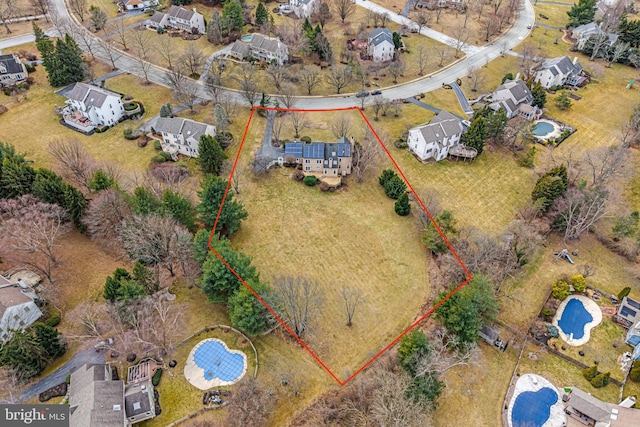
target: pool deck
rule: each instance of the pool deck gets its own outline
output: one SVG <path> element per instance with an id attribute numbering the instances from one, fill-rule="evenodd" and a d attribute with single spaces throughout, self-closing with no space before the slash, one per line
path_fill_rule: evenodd
<path id="1" fill-rule="evenodd" d="M 590 330 L 602 322 L 602 312 L 599 307 L 594 301 L 587 297 L 582 295 L 572 295 L 564 300 L 560 305 L 551 323 L 558 328 L 560 338 L 565 341 L 568 345 L 575 346 L 581 346 L 585 344 L 590 340 Z M 558 323 L 561 318 L 566 306 L 571 299 L 577 299 L 582 302 L 583 306 L 592 317 L 594 319 L 584 326 L 584 334 L 582 338 L 578 339 L 574 339 L 570 336 L 564 333 L 562 329 L 559 327 Z"/>
<path id="2" fill-rule="evenodd" d="M 227 346 L 222 340 L 212 338 L 201 341 L 193 347 L 186 361 L 184 368 L 184 376 L 191 384 L 201 390 L 207 390 L 216 387 L 231 385 L 237 382 L 246 374 L 247 368 L 247 360 L 246 356 L 242 351 L 230 349 Z M 200 346 L 209 341 L 215 341 L 221 343 L 229 353 L 241 354 L 244 360 L 244 365 L 242 373 L 233 381 L 225 381 L 218 378 L 214 378 L 210 380 L 205 379 L 204 370 L 196 364 L 194 355 L 196 351 Z"/>
<path id="3" fill-rule="evenodd" d="M 546 378 L 533 374 L 525 374 L 519 377 L 514 388 L 513 395 L 509 404 L 508 413 L 508 421 L 509 427 L 514 427 L 512 421 L 512 412 L 516 399 L 521 393 L 529 391 L 534 392 L 546 387 L 556 391 L 558 395 L 558 400 L 551 406 L 549 419 L 543 424 L 543 427 L 559 427 L 567 425 L 567 418 L 564 411 L 564 405 L 562 401 L 560 391 L 550 382 Z"/>

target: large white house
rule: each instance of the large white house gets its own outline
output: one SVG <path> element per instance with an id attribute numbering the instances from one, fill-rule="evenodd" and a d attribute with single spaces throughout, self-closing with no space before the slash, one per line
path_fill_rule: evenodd
<path id="1" fill-rule="evenodd" d="M 206 135 L 215 136 L 217 130 L 215 126 L 182 118 L 166 118 L 160 117 L 154 128 L 156 132 L 162 136 L 162 147 L 163 151 L 170 153 L 175 160 L 179 154 L 191 157 L 199 157 L 199 144 L 201 136 Z"/>
<path id="2" fill-rule="evenodd" d="M 513 80 L 507 80 L 492 93 L 491 99 L 492 101 L 489 107 L 495 111 L 497 111 L 501 108 L 505 110 L 506 116 L 509 118 L 519 115 L 529 120 L 539 117 L 541 111 L 536 107 L 532 106 L 533 100 L 533 96 L 524 81 L 520 80 L 518 76 Z"/>
<path id="3" fill-rule="evenodd" d="M 63 113 L 64 121 L 68 124 L 85 132 L 90 131 L 99 126 L 111 126 L 117 123 L 124 114 L 124 107 L 119 94 L 91 85 L 83 83 L 75 83 L 74 87 L 68 92 L 66 104 Z"/>
<path id="4" fill-rule="evenodd" d="M 367 45 L 367 55 L 375 62 L 383 62 L 392 60 L 395 52 L 395 47 L 391 30 L 384 28 L 377 28 L 372 31 L 369 37 Z"/>
<path id="5" fill-rule="evenodd" d="M 299 18 L 309 18 L 313 12 L 318 7 L 319 1 L 317 0 L 289 0 L 289 5 L 288 11 L 293 13 Z"/>
<path id="6" fill-rule="evenodd" d="M 28 75 L 25 65 L 20 60 L 17 54 L 8 54 L 4 55 L 0 55 L 0 87 L 7 86 L 17 83 L 26 79 Z"/>
<path id="7" fill-rule="evenodd" d="M 145 10 L 148 8 L 159 6 L 157 0 L 123 0 L 120 6 L 129 11 L 136 10 Z"/>
<path id="8" fill-rule="evenodd" d="M 407 142 L 409 151 L 415 154 L 420 160 L 424 161 L 431 159 L 438 161 L 445 159 L 449 154 L 451 148 L 460 145 L 460 139 L 464 131 L 464 127 L 459 118 L 444 110 L 440 110 L 430 122 L 410 129 Z"/>
<path id="9" fill-rule="evenodd" d="M 572 62 L 567 55 L 562 57 L 550 58 L 544 61 L 539 71 L 536 73 L 534 81 L 547 89 L 552 87 L 566 84 L 571 85 L 577 85 L 584 81 L 584 77 L 582 72 L 582 68 L 578 62 L 578 58 L 576 56 Z"/>
<path id="10" fill-rule="evenodd" d="M 0 343 L 5 343 L 9 341 L 13 335 L 13 331 L 18 330 L 23 330 L 29 327 L 41 317 L 42 313 L 35 303 L 36 295 L 34 290 L 28 286 L 21 280 L 17 279 L 15 283 L 0 275 Z"/>
<path id="11" fill-rule="evenodd" d="M 288 47 L 277 38 L 268 37 L 257 33 L 253 33 L 250 42 L 239 40 L 235 41 L 230 50 L 229 55 L 238 59 L 243 60 L 251 57 L 268 62 L 275 61 L 279 66 L 288 61 Z"/>
<path id="12" fill-rule="evenodd" d="M 167 13 L 156 12 L 147 22 L 148 25 L 155 28 L 162 27 L 171 27 L 192 33 L 205 34 L 206 28 L 203 15 L 197 12 L 195 8 L 192 10 L 177 6 L 171 6 L 167 12 Z"/>

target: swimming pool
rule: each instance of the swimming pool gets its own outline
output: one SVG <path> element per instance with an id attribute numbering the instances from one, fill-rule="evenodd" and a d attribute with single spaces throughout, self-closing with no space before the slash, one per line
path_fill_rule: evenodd
<path id="1" fill-rule="evenodd" d="M 242 378 L 246 372 L 247 366 L 247 361 L 246 356 L 242 351 L 229 349 L 225 343 L 218 339 L 210 338 L 199 342 L 192 350 L 188 358 L 184 368 L 185 376 L 189 382 L 200 389 L 205 390 L 215 386 L 229 385 L 236 382 Z"/>
<path id="2" fill-rule="evenodd" d="M 558 392 L 548 387 L 544 387 L 536 391 L 526 391 L 521 393 L 516 397 L 512 411 L 512 423 L 513 427 L 542 427 L 548 421 L 551 411 L 551 406 L 557 402 L 559 398 Z"/>
<path id="3" fill-rule="evenodd" d="M 254 34 L 249 34 L 241 36 L 241 40 L 244 42 L 251 42 L 253 35 Z"/>
<path id="4" fill-rule="evenodd" d="M 552 322 L 558 329 L 560 337 L 568 344 L 574 346 L 579 346 L 585 344 L 590 338 L 590 330 L 602 322 L 602 313 L 598 305 L 588 297 L 580 295 L 573 295 L 563 301 L 560 305 Z"/>
<path id="5" fill-rule="evenodd" d="M 545 121 L 538 121 L 535 126 L 532 132 L 534 135 L 542 137 L 546 136 L 551 133 L 555 129 L 553 124 L 549 122 Z"/>
<path id="6" fill-rule="evenodd" d="M 577 299 L 571 299 L 567 304 L 558 323 L 558 325 L 566 335 L 571 335 L 575 339 L 580 339 L 584 337 L 585 331 L 585 325 L 593 321 L 593 318 L 585 308 L 582 302 Z"/>

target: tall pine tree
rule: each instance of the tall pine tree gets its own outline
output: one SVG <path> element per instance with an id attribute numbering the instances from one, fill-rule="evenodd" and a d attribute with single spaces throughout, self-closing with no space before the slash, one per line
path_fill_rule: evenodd
<path id="1" fill-rule="evenodd" d="M 483 152 L 485 141 L 487 135 L 486 120 L 482 117 L 477 117 L 462 136 L 461 139 L 461 143 L 468 147 L 475 148 L 479 155 Z"/>

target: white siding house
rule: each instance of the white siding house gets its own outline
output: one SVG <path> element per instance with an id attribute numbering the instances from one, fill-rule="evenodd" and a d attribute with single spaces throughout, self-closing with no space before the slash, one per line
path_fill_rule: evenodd
<path id="1" fill-rule="evenodd" d="M 593 22 L 587 24 L 581 25 L 573 29 L 571 34 L 572 38 L 576 39 L 577 43 L 577 49 L 582 50 L 585 46 L 590 37 L 598 35 L 606 35 L 607 39 L 606 43 L 608 46 L 612 46 L 615 44 L 619 37 L 617 34 L 610 33 L 603 30 L 599 25 Z"/>
<path id="2" fill-rule="evenodd" d="M 215 136 L 217 130 L 215 126 L 182 118 L 165 118 L 161 117 L 154 128 L 156 132 L 162 135 L 162 145 L 163 151 L 170 153 L 175 158 L 180 154 L 191 157 L 199 157 L 199 144 L 201 136 L 206 135 Z"/>
<path id="3" fill-rule="evenodd" d="M 392 60 L 394 56 L 395 50 L 392 33 L 388 28 L 378 28 L 373 30 L 369 37 L 367 47 L 367 55 L 372 58 L 373 62 L 383 62 Z"/>
<path id="4" fill-rule="evenodd" d="M 525 83 L 517 77 L 513 80 L 507 80 L 493 92 L 491 97 L 492 103 L 488 106 L 496 112 L 501 108 L 504 109 L 507 116 L 509 118 L 519 115 L 529 120 L 536 118 L 542 113 L 537 107 L 532 107 L 533 100 L 533 96 Z"/>
<path id="5" fill-rule="evenodd" d="M 124 0 L 123 3 L 125 9 L 130 11 L 133 10 L 144 10 L 148 8 L 157 6 L 158 4 L 157 0 Z"/>
<path id="6" fill-rule="evenodd" d="M 460 144 L 460 139 L 464 131 L 464 127 L 459 119 L 445 110 L 441 110 L 429 123 L 415 127 L 409 130 L 408 139 L 408 145 L 409 151 L 415 154 L 419 159 L 423 161 L 431 159 L 438 161 L 445 159 L 449 154 L 449 149 Z"/>
<path id="7" fill-rule="evenodd" d="M 23 330 L 29 327 L 41 317 L 42 313 L 37 306 L 34 301 L 36 297 L 35 291 L 19 279 L 14 283 L 0 275 L 0 343 L 5 343 L 9 341 L 13 334 L 12 330 Z"/>
<path id="8" fill-rule="evenodd" d="M 5 55 L 0 55 L 0 86 L 8 86 L 26 79 L 28 75 L 25 65 L 20 60 L 17 54 L 7 54 Z"/>
<path id="9" fill-rule="evenodd" d="M 76 83 L 67 96 L 66 106 L 64 110 L 64 120 L 69 124 L 84 131 L 91 130 L 96 127 L 101 126 L 111 126 L 117 123 L 124 114 L 124 108 L 119 94 L 94 86 L 83 83 Z"/>
<path id="10" fill-rule="evenodd" d="M 318 0 L 289 0 L 289 6 L 288 10 L 293 13 L 299 18 L 309 18 L 315 9 L 318 5 Z"/>
<path id="11" fill-rule="evenodd" d="M 542 87 L 547 88 L 567 84 L 572 85 L 576 85 L 582 82 L 584 78 L 582 74 L 582 68 L 578 62 L 576 56 L 572 62 L 568 56 L 546 59 L 543 63 L 540 69 L 535 76 L 535 82 L 540 83 Z"/>
<path id="12" fill-rule="evenodd" d="M 155 28 L 168 26 L 191 33 L 196 32 L 199 34 L 205 34 L 206 29 L 203 15 L 197 12 L 195 8 L 192 10 L 177 6 L 171 6 L 166 14 L 157 11 L 150 19 L 146 21 L 147 25 L 151 26 Z"/>

